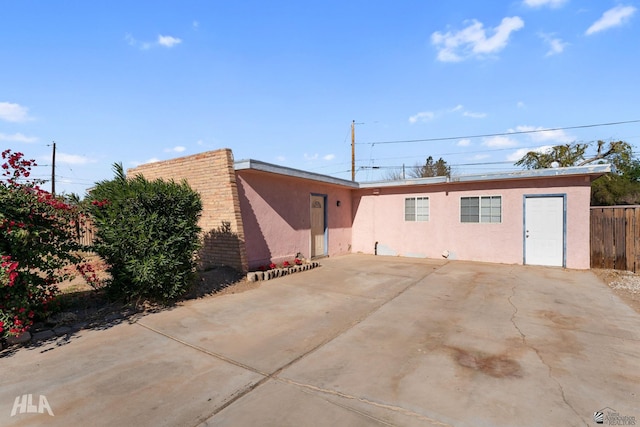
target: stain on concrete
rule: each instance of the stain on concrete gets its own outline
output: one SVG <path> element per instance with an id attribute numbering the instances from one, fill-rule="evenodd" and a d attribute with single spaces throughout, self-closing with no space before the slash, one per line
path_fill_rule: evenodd
<path id="1" fill-rule="evenodd" d="M 543 319 L 547 320 L 551 322 L 556 326 L 567 329 L 578 329 L 581 323 L 583 322 L 581 318 L 569 316 L 566 316 L 554 311 L 541 310 L 537 311 L 537 316 Z"/>
<path id="2" fill-rule="evenodd" d="M 463 349 L 456 347 L 448 347 L 454 360 L 459 366 L 479 372 L 495 378 L 521 378 L 523 375 L 521 366 L 517 361 L 512 359 L 506 354 L 499 354 L 495 355 L 482 352 Z"/>

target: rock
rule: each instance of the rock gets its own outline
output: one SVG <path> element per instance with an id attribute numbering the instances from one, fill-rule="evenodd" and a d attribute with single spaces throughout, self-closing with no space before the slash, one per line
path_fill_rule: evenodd
<path id="1" fill-rule="evenodd" d="M 20 344 L 25 343 L 31 340 L 31 336 L 30 332 L 27 331 L 17 336 L 8 336 L 7 338 L 7 342 L 9 345 Z"/>
<path id="2" fill-rule="evenodd" d="M 37 332 L 33 334 L 33 340 L 36 341 L 45 340 L 51 338 L 55 336 L 55 334 L 53 330 L 42 330 L 44 331 Z"/>
<path id="3" fill-rule="evenodd" d="M 46 323 L 56 325 L 66 324 L 70 324 L 77 321 L 77 315 L 71 312 L 60 312 L 51 317 L 47 319 Z"/>
<path id="4" fill-rule="evenodd" d="M 110 322 L 116 320 L 123 318 L 122 317 L 121 313 L 115 312 L 114 313 L 110 313 L 104 317 L 104 320 L 108 322 Z"/>
<path id="5" fill-rule="evenodd" d="M 44 322 L 35 322 L 30 329 L 31 331 L 36 332 L 46 329 Z"/>
<path id="6" fill-rule="evenodd" d="M 60 327 L 54 328 L 53 332 L 54 332 L 56 336 L 66 335 L 66 334 L 70 333 L 72 329 L 70 327 L 66 326 L 62 326 Z"/>

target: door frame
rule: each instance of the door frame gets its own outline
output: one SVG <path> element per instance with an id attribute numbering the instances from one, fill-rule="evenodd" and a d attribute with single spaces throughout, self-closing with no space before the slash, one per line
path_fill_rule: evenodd
<path id="1" fill-rule="evenodd" d="M 310 193 L 309 204 L 309 218 L 311 222 L 311 203 L 312 197 L 323 197 L 323 204 L 324 240 L 324 253 L 312 255 L 313 236 L 312 231 L 312 226 L 310 222 L 309 234 L 310 238 L 309 243 L 309 254 L 310 258 L 314 258 L 325 257 L 328 255 L 328 232 L 327 209 L 327 194 L 314 193 Z"/>
<path id="2" fill-rule="evenodd" d="M 527 245 L 527 239 L 526 235 L 527 225 L 526 217 L 527 213 L 526 206 L 527 199 L 532 198 L 563 198 L 563 233 L 562 240 L 563 238 L 562 249 L 562 267 L 566 269 L 567 247 L 567 193 L 550 193 L 548 194 L 527 194 L 523 195 L 523 227 L 522 231 L 523 245 L 523 265 L 527 265 L 526 261 L 527 259 L 526 249 Z"/>

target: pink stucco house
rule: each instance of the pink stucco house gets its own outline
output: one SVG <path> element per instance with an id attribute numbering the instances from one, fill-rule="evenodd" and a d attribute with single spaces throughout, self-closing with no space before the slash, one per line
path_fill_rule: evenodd
<path id="1" fill-rule="evenodd" d="M 253 160 L 233 161 L 230 150 L 220 150 L 147 165 L 131 170 L 130 174 L 142 174 L 146 176 L 185 179 L 206 198 L 215 196 L 206 184 L 189 177 L 192 170 L 203 170 L 198 164 L 226 154 L 228 172 L 218 176 L 228 177 L 228 209 L 233 210 L 228 216 L 235 218 L 234 224 L 226 228 L 237 240 L 237 262 L 222 262 L 247 271 L 268 263 L 290 260 L 298 254 L 310 258 L 359 252 L 384 256 L 401 256 L 454 259 L 514 264 L 546 265 L 580 269 L 590 268 L 589 221 L 590 187 L 592 180 L 610 171 L 610 165 L 598 165 L 526 171 L 360 183 Z"/>

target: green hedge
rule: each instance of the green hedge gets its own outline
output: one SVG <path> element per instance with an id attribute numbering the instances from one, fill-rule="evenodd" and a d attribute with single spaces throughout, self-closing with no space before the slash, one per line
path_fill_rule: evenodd
<path id="1" fill-rule="evenodd" d="M 113 297 L 129 300 L 144 298 L 160 302 L 169 302 L 183 295 L 191 285 L 196 266 L 196 253 L 200 246 L 198 221 L 202 210 L 202 203 L 199 194 L 190 188 L 186 182 L 179 183 L 161 180 L 148 181 L 140 175 L 130 180 L 126 178 L 121 163 L 113 166 L 116 175 L 113 180 L 99 182 L 90 194 L 92 218 L 96 227 L 94 250 L 107 262 L 112 278 L 107 284 L 107 292 Z"/>

